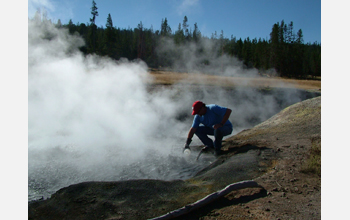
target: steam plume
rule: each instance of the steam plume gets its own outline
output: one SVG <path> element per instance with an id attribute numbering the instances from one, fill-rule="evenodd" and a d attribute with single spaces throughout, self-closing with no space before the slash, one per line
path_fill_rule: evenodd
<path id="1" fill-rule="evenodd" d="M 231 108 L 233 113 L 230 119 L 234 126 L 234 133 L 252 125 L 248 123 L 253 116 L 256 122 L 264 120 L 276 113 L 280 107 L 273 95 L 263 95 L 252 89 L 238 89 L 234 91 L 228 91 L 217 88 L 199 87 L 195 90 L 180 83 L 168 88 L 159 87 L 151 91 L 147 85 L 152 81 L 152 77 L 147 71 L 147 65 L 142 61 L 114 60 L 94 55 L 83 56 L 78 48 L 84 45 L 83 39 L 75 35 L 69 35 L 67 29 L 57 29 L 50 23 L 29 21 L 28 36 L 28 99 L 29 109 L 28 116 L 29 196 L 31 200 L 39 195 L 47 196 L 54 191 L 71 184 L 84 181 L 107 181 L 136 178 L 174 179 L 187 178 L 206 165 L 208 161 L 196 164 L 184 160 L 181 155 L 181 149 L 191 123 L 191 106 L 194 100 L 203 100 L 206 104 L 214 103 Z M 238 61 L 228 57 L 198 57 L 194 51 L 198 49 L 191 45 L 190 51 L 180 48 L 177 63 L 177 68 L 184 67 L 186 71 L 201 71 L 205 69 L 201 64 L 202 59 L 210 60 L 211 73 L 219 67 L 225 67 L 221 73 L 231 75 L 240 74 L 244 71 Z M 297 92 L 293 91 L 282 95 L 289 103 L 298 101 Z M 200 144 L 199 140 L 194 139 L 193 144 Z"/>

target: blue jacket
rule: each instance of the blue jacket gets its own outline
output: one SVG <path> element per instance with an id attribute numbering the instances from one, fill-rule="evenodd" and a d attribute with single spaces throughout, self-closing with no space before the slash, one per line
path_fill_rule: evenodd
<path id="1" fill-rule="evenodd" d="M 227 109 L 226 107 L 222 107 L 215 104 L 208 104 L 210 105 L 206 105 L 207 109 L 206 113 L 202 116 L 198 115 L 198 114 L 194 116 L 193 122 L 192 125 L 193 128 L 198 128 L 200 124 L 204 124 L 203 125 L 208 127 L 212 127 L 216 124 L 222 123 L 221 122 L 222 120 L 224 115 L 225 115 Z M 227 120 L 224 126 L 230 126 L 232 129 L 232 125 L 230 121 L 228 120 Z"/>

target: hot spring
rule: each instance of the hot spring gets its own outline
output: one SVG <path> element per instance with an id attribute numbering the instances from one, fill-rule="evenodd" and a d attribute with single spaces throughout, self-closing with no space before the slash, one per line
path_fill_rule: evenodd
<path id="1" fill-rule="evenodd" d="M 77 49 L 85 43 L 79 36 L 71 35 L 64 29 L 57 29 L 52 25 L 44 24 L 38 25 L 29 21 L 28 37 L 28 199 L 33 200 L 48 197 L 59 189 L 77 183 L 87 181 L 116 181 L 132 179 L 154 179 L 169 180 L 190 178 L 213 161 L 215 157 L 203 157 L 199 162 L 194 161 L 197 154 L 185 159 L 181 152 L 192 122 L 191 107 L 194 100 L 201 100 L 208 104 L 213 103 L 233 109 L 230 119 L 234 128 L 233 135 L 242 130 L 253 126 L 267 119 L 289 105 L 317 95 L 294 89 L 265 89 L 244 88 L 226 89 L 202 86 L 194 88 L 189 85 L 179 83 L 172 86 L 152 86 L 152 77 L 148 72 L 148 66 L 143 61 L 113 60 L 93 55 L 85 56 Z M 192 145 L 200 145 L 198 138 L 194 137 Z"/>

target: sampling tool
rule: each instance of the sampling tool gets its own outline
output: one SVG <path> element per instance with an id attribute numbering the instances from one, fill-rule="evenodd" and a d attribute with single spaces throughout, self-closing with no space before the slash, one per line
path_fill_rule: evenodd
<path id="1" fill-rule="evenodd" d="M 196 159 L 196 161 L 198 161 L 202 153 L 208 153 L 210 152 L 213 153 L 211 152 L 213 149 L 207 146 L 204 146 L 200 151 Z"/>
<path id="2" fill-rule="evenodd" d="M 209 148 L 211 147 L 204 146 L 199 152 L 197 158 L 196 156 L 196 161 L 198 161 L 203 152 L 204 153 L 208 153 L 212 151 L 214 149 Z M 185 156 L 189 156 L 191 153 L 192 152 L 190 147 L 185 145 L 184 150 L 183 148 L 183 153 Z"/>

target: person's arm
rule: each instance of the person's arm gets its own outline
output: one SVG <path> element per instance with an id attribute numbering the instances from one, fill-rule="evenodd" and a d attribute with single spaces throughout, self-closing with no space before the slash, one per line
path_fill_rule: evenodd
<path id="1" fill-rule="evenodd" d="M 227 108 L 227 109 L 220 124 L 218 124 L 214 125 L 214 129 L 216 129 L 224 126 L 224 125 L 229 118 L 232 111 L 231 109 Z"/>
<path id="2" fill-rule="evenodd" d="M 192 128 L 189 130 L 186 142 L 186 146 L 187 144 L 189 146 L 192 140 L 192 136 L 193 137 L 195 133 L 197 128 L 190 127 Z"/>

